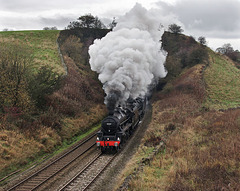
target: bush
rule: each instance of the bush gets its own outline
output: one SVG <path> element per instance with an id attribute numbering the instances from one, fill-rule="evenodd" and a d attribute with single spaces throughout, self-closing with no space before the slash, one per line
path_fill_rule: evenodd
<path id="1" fill-rule="evenodd" d="M 46 95 L 49 95 L 60 86 L 60 82 L 61 78 L 58 73 L 55 72 L 54 73 L 52 68 L 48 66 L 42 66 L 35 75 L 29 76 L 28 88 L 29 94 L 30 94 L 32 99 L 35 103 L 37 107 L 42 109 L 45 107 L 46 101 Z"/>
<path id="2" fill-rule="evenodd" d="M 64 83 L 60 89 L 56 91 L 51 95 L 47 96 L 48 104 L 52 106 L 56 111 L 62 114 L 69 116 L 73 116 L 77 115 L 83 111 L 87 112 L 94 104 L 103 103 L 103 91 L 98 83 L 87 75 L 81 74 L 81 70 L 79 70 L 72 59 L 68 57 L 65 57 L 65 62 L 68 67 L 68 75 L 64 78 Z"/>
<path id="3" fill-rule="evenodd" d="M 173 24 L 169 25 L 169 26 L 168 30 L 173 33 L 175 34 L 179 34 L 183 32 L 184 30 L 180 27 L 182 26 L 178 26 L 177 24 Z"/>
<path id="4" fill-rule="evenodd" d="M 31 67 L 32 59 L 31 52 L 26 45 L 21 45 L 16 42 L 9 42 L 7 43 L 2 43 L 0 47 L 0 94 L 1 108 L 6 107 L 11 107 L 9 108 L 16 107 L 21 108 L 21 110 L 28 111 L 31 107 L 31 102 L 30 97 L 27 90 L 27 75 Z"/>
<path id="5" fill-rule="evenodd" d="M 202 62 L 203 62 L 203 60 L 207 58 L 207 51 L 204 49 L 199 47 L 194 49 L 193 49 L 189 56 L 187 61 L 186 64 L 191 67 L 192 66 L 199 64 Z"/>

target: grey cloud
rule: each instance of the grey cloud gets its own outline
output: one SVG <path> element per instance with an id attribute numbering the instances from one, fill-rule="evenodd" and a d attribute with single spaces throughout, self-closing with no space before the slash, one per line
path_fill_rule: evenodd
<path id="1" fill-rule="evenodd" d="M 49 27 L 56 26 L 60 29 L 63 29 L 68 26 L 68 25 L 71 21 L 76 20 L 77 16 L 69 15 L 54 15 L 56 16 L 52 18 L 46 17 L 41 17 L 39 18 L 39 22 L 40 22 L 42 26 L 47 26 Z"/>
<path id="2" fill-rule="evenodd" d="M 59 15 L 57 14 L 51 17 L 27 17 L 29 18 L 23 17 L 17 17 L 19 18 L 11 17 L 6 17 L 3 19 L 2 20 L 0 16 L 0 28 L 6 28 L 16 30 L 24 30 L 37 29 L 41 29 L 45 27 L 51 27 L 56 26 L 59 30 L 63 29 L 72 21 L 76 19 L 76 16 L 72 15 Z"/>
<path id="3" fill-rule="evenodd" d="M 205 0 L 181 0 L 177 1 L 175 5 L 170 5 L 163 2 L 158 2 L 158 4 L 165 13 L 172 13 L 178 16 L 178 18 L 184 25 L 186 30 L 191 32 L 192 31 L 198 31 L 198 33 L 202 32 L 203 33 L 213 37 L 234 38 L 240 38 L 240 1 L 238 0 Z"/>
<path id="4" fill-rule="evenodd" d="M 88 6 L 95 3 L 100 3 L 103 1 L 99 0 L 93 0 L 89 1 L 83 0 L 67 0 L 69 1 L 63 0 L 43 0 L 39 1 L 33 0 L 0 0 L 0 11 L 10 11 L 17 12 L 36 11 L 45 11 L 53 9 L 69 9 L 76 8 L 76 7 L 80 8 L 86 5 L 88 5 Z"/>
<path id="5" fill-rule="evenodd" d="M 63 0 L 43 0 L 39 1 L 33 0 L 10 0 L 8 1 L 4 0 L 0 0 L 0 30 L 7 28 L 17 30 L 40 29 L 46 26 L 56 26 L 60 29 L 64 29 L 68 25 L 70 21 L 76 20 L 79 16 L 85 14 L 89 12 L 94 12 L 95 8 L 98 5 L 107 2 L 111 0 L 93 0 L 89 1 L 83 0 L 67 0 L 69 1 Z"/>
<path id="6" fill-rule="evenodd" d="M 54 5 L 52 2 L 53 1 L 38 1 L 24 0 L 18 1 L 20 0 L 11 0 L 7 1 L 3 0 L 0 0 L 0 6 L 1 4 L 0 10 L 16 12 L 36 11 L 41 11 L 46 10 Z"/>

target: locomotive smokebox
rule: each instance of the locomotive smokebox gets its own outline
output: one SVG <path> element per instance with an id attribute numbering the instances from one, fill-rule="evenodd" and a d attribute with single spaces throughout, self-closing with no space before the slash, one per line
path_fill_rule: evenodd
<path id="1" fill-rule="evenodd" d="M 111 116 L 114 114 L 114 110 L 109 110 L 109 111 L 108 115 Z"/>

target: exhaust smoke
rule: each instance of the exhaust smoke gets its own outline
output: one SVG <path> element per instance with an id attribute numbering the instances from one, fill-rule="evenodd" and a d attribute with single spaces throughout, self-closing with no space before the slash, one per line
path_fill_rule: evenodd
<path id="1" fill-rule="evenodd" d="M 164 31 L 160 31 L 159 28 L 160 23 L 156 14 L 156 12 L 148 11 L 139 4 L 136 4 L 134 8 L 127 13 L 126 15 L 119 19 L 117 26 L 114 30 L 101 39 L 96 39 L 89 49 L 91 69 L 99 74 L 99 79 L 103 84 L 103 88 L 106 94 L 105 103 L 110 111 L 114 109 L 117 104 L 123 105 L 129 97 L 130 98 L 144 97 L 148 92 L 148 87 L 159 79 L 165 77 L 167 73 L 164 67 L 166 57 L 164 52 L 161 49 L 161 37 Z"/>

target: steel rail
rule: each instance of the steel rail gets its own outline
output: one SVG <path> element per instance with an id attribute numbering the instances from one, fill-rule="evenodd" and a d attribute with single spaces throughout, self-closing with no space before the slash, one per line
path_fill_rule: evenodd
<path id="1" fill-rule="evenodd" d="M 84 168 L 73 177 L 65 184 L 59 189 L 57 190 L 60 191 L 69 190 L 68 187 L 71 186 L 72 183 L 77 179 L 90 167 L 94 164 L 94 162 L 98 160 L 100 156 L 104 155 L 102 153 L 98 153 Z M 93 179 L 85 186 L 84 187 L 82 190 L 84 191 L 89 188 L 92 184 L 99 176 L 107 167 L 112 161 L 116 156 L 119 153 L 115 153 L 111 158 L 102 168 L 94 177 L 92 177 Z"/>
<path id="2" fill-rule="evenodd" d="M 107 167 L 117 155 L 119 153 L 116 153 L 108 162 L 108 163 L 104 165 L 104 166 L 98 173 L 91 182 L 84 187 L 83 191 L 87 190 L 99 176 Z"/>
<path id="3" fill-rule="evenodd" d="M 45 170 L 46 170 L 55 164 L 63 159 L 69 155 L 69 154 L 74 153 L 75 150 L 82 146 L 94 137 L 97 135 L 95 133 L 83 141 L 78 144 L 73 148 L 64 154 L 47 165 L 40 169 L 36 172 L 30 176 L 21 181 L 12 187 L 7 190 L 8 191 L 12 191 L 21 186 L 28 181 L 38 175 Z M 47 177 L 42 180 L 37 184 L 31 188 L 29 190 L 29 188 L 26 190 L 30 191 L 34 190 L 39 187 L 47 181 L 58 173 L 74 161 L 89 150 L 91 148 L 95 145 L 95 141 L 94 143 L 89 146 L 91 147 L 89 147 L 79 154 L 76 157 L 69 161 L 67 161 L 67 163 L 61 167 L 52 174 L 51 174 Z"/>
<path id="4" fill-rule="evenodd" d="M 102 155 L 102 153 L 98 153 L 85 167 L 72 178 L 57 191 L 62 191 L 68 187 L 75 179 L 79 176 L 90 166 Z"/>

